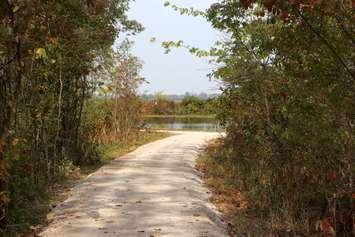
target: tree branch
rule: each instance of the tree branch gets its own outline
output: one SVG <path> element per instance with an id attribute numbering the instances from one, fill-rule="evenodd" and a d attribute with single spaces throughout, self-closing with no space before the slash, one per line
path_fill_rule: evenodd
<path id="1" fill-rule="evenodd" d="M 337 52 L 335 48 L 331 45 L 323 35 L 315 29 L 301 13 L 297 10 L 298 15 L 301 17 L 313 33 L 324 43 L 331 52 L 335 58 L 339 61 L 351 77 L 355 80 L 355 76 L 354 74 L 346 64 L 342 58 Z"/>
<path id="2" fill-rule="evenodd" d="M 4 68 L 13 62 L 17 57 L 17 53 L 18 55 L 17 51 L 16 54 L 9 60 L 7 62 L 0 65 L 0 71 L 4 70 Z"/>

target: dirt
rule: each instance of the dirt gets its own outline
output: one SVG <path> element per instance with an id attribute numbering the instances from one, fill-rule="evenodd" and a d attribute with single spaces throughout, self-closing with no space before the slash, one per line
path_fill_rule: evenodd
<path id="1" fill-rule="evenodd" d="M 226 236 L 225 225 L 216 209 L 209 201 L 210 191 L 205 188 L 200 178 L 200 174 L 195 168 L 195 161 L 200 149 L 207 141 L 221 135 L 217 133 L 193 132 L 179 132 L 178 134 L 143 146 L 103 167 L 91 175 L 81 183 L 73 188 L 68 199 L 57 206 L 47 217 L 52 223 L 39 235 L 45 237 L 55 237 L 117 236 L 149 236 L 166 236 L 201 237 L 206 236 L 215 237 Z"/>

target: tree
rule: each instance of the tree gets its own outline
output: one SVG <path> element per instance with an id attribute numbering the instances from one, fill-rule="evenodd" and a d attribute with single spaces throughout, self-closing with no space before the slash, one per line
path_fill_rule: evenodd
<path id="1" fill-rule="evenodd" d="M 200 115 L 204 114 L 208 114 L 208 112 L 206 106 L 208 105 L 208 101 L 194 96 L 185 96 L 181 103 L 182 111 L 183 114 L 200 114 Z"/>
<path id="2" fill-rule="evenodd" d="M 113 69 L 111 79 L 109 83 L 109 87 L 112 91 L 114 101 L 113 114 L 115 132 L 127 140 L 132 132 L 132 129 L 140 129 L 139 124 L 142 124 L 141 101 L 137 94 L 137 90 L 140 85 L 145 82 L 145 79 L 140 76 L 140 71 L 142 67 L 142 62 L 136 57 L 129 53 L 132 42 L 124 41 L 120 46 L 114 56 L 116 64 Z"/>
<path id="3" fill-rule="evenodd" d="M 352 222 L 340 222 L 338 213 L 347 216 L 351 215 L 348 211 L 352 206 L 353 168 L 352 164 L 354 155 L 354 113 L 355 109 L 354 56 L 354 46 L 353 9 L 350 1 L 240 1 L 226 0 L 212 5 L 205 15 L 214 27 L 230 34 L 230 39 L 220 44 L 221 48 L 213 53 L 217 56 L 217 62 L 223 65 L 212 74 L 223 81 L 222 112 L 219 116 L 227 126 L 226 151 L 233 151 L 226 157 L 232 161 L 237 175 L 243 183 L 240 188 L 246 192 L 254 207 L 262 213 L 267 213 L 269 219 L 276 218 L 279 224 L 295 231 L 299 228 L 307 228 L 301 223 L 305 219 L 311 221 L 313 215 L 319 219 L 330 218 L 334 220 L 329 224 L 341 234 L 351 233 Z M 275 227 L 266 224 L 265 228 L 274 231 Z"/>
<path id="4" fill-rule="evenodd" d="M 1 213 L 0 218 L 2 228 L 10 222 L 17 222 L 19 217 L 13 214 L 13 210 L 20 211 L 26 202 L 32 203 L 37 197 L 37 189 L 54 181 L 60 172 L 60 166 L 66 159 L 77 164 L 81 161 L 82 154 L 85 149 L 86 142 L 80 133 L 84 101 L 89 97 L 92 86 L 89 76 L 92 71 L 97 70 L 96 60 L 110 48 L 119 32 L 124 31 L 138 32 L 142 29 L 141 25 L 134 21 L 130 21 L 125 14 L 128 8 L 129 0 L 93 0 L 89 1 L 75 0 L 48 1 L 40 0 L 23 1 L 19 0 L 5 0 L 0 2 L 0 201 Z"/>
<path id="5" fill-rule="evenodd" d="M 219 99 L 219 119 L 227 128 L 227 136 L 215 162 L 234 167 L 232 177 L 238 177 L 234 184 L 246 194 L 252 206 L 248 211 L 253 219 L 259 218 L 260 230 L 250 226 L 246 231 L 252 235 L 263 235 L 289 229 L 295 234 L 299 230 L 304 232 L 311 231 L 304 221 L 314 226 L 312 221 L 318 219 L 317 223 L 324 235 L 331 233 L 349 237 L 354 231 L 351 210 L 353 206 L 353 167 L 355 126 L 354 115 L 355 108 L 354 55 L 354 1 L 274 0 L 223 0 L 211 5 L 206 12 L 185 9 L 171 6 L 182 14 L 195 15 L 206 17 L 213 27 L 226 33 L 226 41 L 216 43 L 216 47 L 207 52 L 183 44 L 183 42 L 164 42 L 163 46 L 169 51 L 170 47 L 184 47 L 197 56 L 214 56 L 218 67 L 211 75 L 222 81 L 223 93 Z M 245 226 L 239 225 L 239 231 L 245 230 Z"/>

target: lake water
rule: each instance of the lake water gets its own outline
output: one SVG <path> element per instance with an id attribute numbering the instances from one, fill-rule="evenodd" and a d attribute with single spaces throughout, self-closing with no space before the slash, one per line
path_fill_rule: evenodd
<path id="1" fill-rule="evenodd" d="M 153 117 L 146 117 L 146 123 L 148 127 L 153 129 L 174 130 L 182 130 L 205 131 L 222 131 L 222 128 L 218 124 L 215 118 L 211 117 L 183 117 L 179 116 L 175 117 L 170 116 L 164 117 L 165 116 Z"/>

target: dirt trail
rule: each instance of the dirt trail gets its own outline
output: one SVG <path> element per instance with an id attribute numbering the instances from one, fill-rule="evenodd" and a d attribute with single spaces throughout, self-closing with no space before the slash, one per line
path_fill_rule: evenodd
<path id="1" fill-rule="evenodd" d="M 120 236 L 125 237 L 135 236 L 144 237 L 172 236 L 177 237 L 216 237 L 227 236 L 217 212 L 208 201 L 209 193 L 202 183 L 194 167 L 196 157 L 202 145 L 208 140 L 219 136 L 219 133 L 189 132 L 182 132 L 177 135 L 160 140 L 143 146 L 103 167 L 73 189 L 69 198 L 64 202 L 56 207 L 49 217 L 54 221 L 39 235 L 45 237 L 116 237 Z"/>

